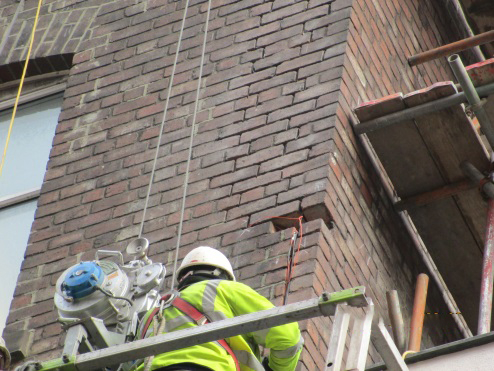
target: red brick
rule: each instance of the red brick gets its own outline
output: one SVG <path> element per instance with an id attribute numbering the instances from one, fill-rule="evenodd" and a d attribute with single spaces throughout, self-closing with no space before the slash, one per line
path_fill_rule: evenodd
<path id="1" fill-rule="evenodd" d="M 241 204 L 257 200 L 263 197 L 265 192 L 264 191 L 264 187 L 259 187 L 257 188 L 246 192 L 241 195 L 241 200 L 240 202 Z"/>
<path id="2" fill-rule="evenodd" d="M 329 5 L 324 5 L 319 7 L 308 10 L 300 14 L 296 14 L 290 17 L 283 18 L 281 22 L 282 29 L 288 27 L 301 23 L 312 20 L 321 16 L 327 15 L 330 11 Z"/>
<path id="3" fill-rule="evenodd" d="M 268 122 L 278 121 L 288 117 L 292 117 L 296 114 L 299 114 L 308 111 L 312 111 L 315 106 L 315 100 L 311 100 L 295 105 L 282 109 L 273 112 L 268 115 Z M 293 126 L 291 121 L 289 126 Z"/>
<path id="4" fill-rule="evenodd" d="M 268 113 L 276 110 L 283 107 L 289 106 L 293 100 L 293 96 L 282 96 L 282 97 L 269 101 L 255 107 L 248 109 L 246 113 L 245 117 L 248 118 Z"/>
<path id="5" fill-rule="evenodd" d="M 267 116 L 263 115 L 264 116 L 258 116 L 248 120 L 246 120 L 236 124 L 231 124 L 227 126 L 223 126 L 220 131 L 219 136 L 221 138 L 245 132 L 254 129 L 263 125 L 266 123 Z"/>
<path id="6" fill-rule="evenodd" d="M 214 152 L 233 147 L 239 144 L 240 136 L 235 136 L 233 137 L 229 137 L 225 139 L 207 143 L 199 146 L 195 146 L 193 153 L 193 157 L 197 157 L 206 155 Z"/>
<path id="7" fill-rule="evenodd" d="M 297 34 L 289 38 L 283 39 L 275 43 L 265 46 L 265 56 L 268 56 L 272 54 L 277 53 L 284 50 L 298 46 L 303 46 L 311 40 L 311 36 L 310 33 L 306 33 L 302 34 Z"/>
<path id="8" fill-rule="evenodd" d="M 260 24 L 260 17 L 253 17 L 240 21 L 242 22 L 236 22 L 226 27 L 222 28 L 216 32 L 216 38 L 222 38 L 226 36 L 235 35 L 242 34 L 243 31 L 251 29 L 257 29 Z M 241 40 L 236 40 L 236 42 L 240 42 L 248 40 L 248 38 Z"/>
<path id="9" fill-rule="evenodd" d="M 305 148 L 312 148 L 316 144 L 324 142 L 325 143 L 330 140 L 333 136 L 333 130 L 327 130 L 313 134 L 303 137 L 297 139 L 286 144 L 286 153 L 288 153 Z M 330 145 L 327 146 L 330 148 Z"/>
<path id="10" fill-rule="evenodd" d="M 308 154 L 308 150 L 303 150 L 301 151 L 295 152 L 263 163 L 260 168 L 260 173 L 268 172 L 277 169 L 281 168 L 288 165 L 302 161 L 307 159 Z"/>
<path id="11" fill-rule="evenodd" d="M 255 48 L 255 42 L 253 39 L 252 41 L 248 41 L 238 44 L 213 52 L 210 57 L 211 61 L 218 61 L 222 59 L 234 56 Z"/>
<path id="12" fill-rule="evenodd" d="M 248 178 L 256 176 L 259 168 L 259 166 L 250 166 L 252 167 L 245 168 L 232 173 L 216 177 L 213 178 L 210 183 L 210 187 L 213 188 L 233 183 Z"/>
<path id="13" fill-rule="evenodd" d="M 294 215 L 298 216 L 299 209 L 300 205 L 300 201 L 294 201 L 287 204 L 264 210 L 255 214 L 251 215 L 250 220 L 250 224 L 258 223 L 268 217 L 273 216 L 294 216 Z"/>
<path id="14" fill-rule="evenodd" d="M 314 110 L 308 113 L 301 115 L 296 116 L 292 116 L 290 120 L 290 127 L 296 127 L 307 123 L 313 121 L 326 117 L 333 116 L 336 112 L 336 104 L 332 104 L 334 105 L 327 106 L 320 109 Z M 308 101 L 311 102 L 313 101 Z"/>
<path id="15" fill-rule="evenodd" d="M 262 24 L 266 24 L 279 19 L 283 19 L 290 16 L 290 15 L 299 13 L 303 11 L 307 8 L 307 1 L 302 1 L 290 6 L 286 7 L 276 10 L 264 15 L 262 18 Z"/>
<path id="16" fill-rule="evenodd" d="M 269 56 L 259 60 L 254 63 L 254 70 L 257 71 L 270 67 L 277 65 L 285 61 L 289 61 L 299 56 L 300 54 L 300 47 L 295 47 Z M 282 72 L 277 72 L 280 73 Z"/>
<path id="17" fill-rule="evenodd" d="M 268 160 L 282 156 L 284 151 L 282 146 L 278 146 L 276 147 L 272 147 L 252 153 L 251 155 L 243 157 L 237 159 L 236 164 L 237 168 L 240 168 L 253 165 L 255 164 L 262 163 Z M 256 176 L 257 174 L 257 168 L 256 170 Z"/>
<path id="18" fill-rule="evenodd" d="M 205 168 L 199 169 L 191 173 L 189 179 L 190 182 L 194 182 L 205 179 L 214 177 L 230 172 L 234 169 L 234 161 L 229 161 L 224 163 L 215 165 Z"/>
<path id="19" fill-rule="evenodd" d="M 203 240 L 211 237 L 220 236 L 232 231 L 236 231 L 243 228 L 247 227 L 248 222 L 248 218 L 237 219 L 232 221 L 219 224 L 211 226 L 199 232 L 199 237 L 198 235 L 199 240 Z"/>
<path id="20" fill-rule="evenodd" d="M 250 94 L 258 92 L 269 89 L 273 87 L 282 85 L 296 80 L 296 72 L 291 72 L 285 74 L 273 77 L 273 78 L 261 81 L 250 86 L 249 92 Z"/>
<path id="21" fill-rule="evenodd" d="M 260 3 L 262 3 L 262 0 L 240 0 L 242 1 L 237 1 L 232 3 L 231 5 L 227 5 L 220 8 L 219 12 L 219 16 L 222 16 L 230 14 L 238 11 L 243 9 L 250 8 Z"/>
<path id="22" fill-rule="evenodd" d="M 245 85 L 249 85 L 258 81 L 264 81 L 265 79 L 273 77 L 275 74 L 275 68 L 271 68 L 255 73 L 252 73 L 246 76 L 240 77 L 234 79 L 230 82 L 229 87 L 230 89 L 234 89 Z"/>

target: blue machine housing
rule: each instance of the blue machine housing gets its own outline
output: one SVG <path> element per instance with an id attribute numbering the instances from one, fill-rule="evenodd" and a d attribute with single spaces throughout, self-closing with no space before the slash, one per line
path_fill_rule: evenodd
<path id="1" fill-rule="evenodd" d="M 61 286 L 62 290 L 69 297 L 76 299 L 88 296 L 96 290 L 95 286 L 102 284 L 105 276 L 101 267 L 94 262 L 83 262 L 71 268 L 67 274 Z"/>

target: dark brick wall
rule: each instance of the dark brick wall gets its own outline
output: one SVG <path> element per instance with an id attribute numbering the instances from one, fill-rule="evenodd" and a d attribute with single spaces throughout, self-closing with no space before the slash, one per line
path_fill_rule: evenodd
<path id="1" fill-rule="evenodd" d="M 367 6 L 365 1 L 213 0 L 203 84 L 192 160 L 180 258 L 200 243 L 218 247 L 232 258 L 238 278 L 279 304 L 290 232 L 287 222 L 252 224 L 272 215 L 305 217 L 303 249 L 295 274 L 290 301 L 305 299 L 322 293 L 365 284 L 379 312 L 386 316 L 385 290 L 398 288 L 407 320 L 411 311 L 415 275 L 423 268 L 352 131 L 348 118 L 356 103 L 400 90 L 408 91 L 448 76 L 444 64 L 438 62 L 413 70 L 406 66 L 405 55 L 443 42 L 443 24 L 422 16 L 424 11 L 437 15 L 430 2 L 378 0 Z M 164 0 L 86 1 L 46 1 L 35 58 L 74 52 L 62 110 L 30 238 L 5 333 L 31 332 L 31 354 L 42 360 L 59 355 L 63 337 L 53 305 L 54 283 L 62 271 L 76 262 L 94 258 L 95 248 L 122 249 L 137 235 L 172 66 L 184 3 Z M 190 7 L 144 232 L 151 243 L 151 259 L 165 262 L 170 273 L 175 246 L 201 46 L 206 3 L 193 1 Z M 318 319 L 302 324 L 307 338 L 301 369 L 321 369 L 330 329 L 328 319 Z M 424 333 L 425 346 L 458 337 L 453 322 L 428 320 Z M 18 61 L 26 45 L 13 36 L 6 53 L 0 59 L 8 64 Z M 430 295 L 431 309 L 445 307 L 433 286 Z M 2 26 L 13 9 L 13 2 L 0 8 Z M 15 30 L 15 35 L 28 29 L 29 20 Z M 21 19 L 30 19 L 32 13 L 23 13 Z M 379 360 L 374 349 L 370 359 Z M 63 37 L 63 47 L 56 39 Z"/>

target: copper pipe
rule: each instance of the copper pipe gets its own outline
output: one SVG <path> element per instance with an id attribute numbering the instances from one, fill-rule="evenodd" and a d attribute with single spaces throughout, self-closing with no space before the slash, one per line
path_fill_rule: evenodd
<path id="1" fill-rule="evenodd" d="M 494 30 L 492 30 L 487 32 L 455 42 L 417 54 L 409 57 L 408 62 L 410 66 L 414 66 L 455 53 L 480 45 L 490 42 L 494 41 Z"/>
<path id="2" fill-rule="evenodd" d="M 413 310 L 411 322 L 410 327 L 410 332 L 408 350 L 418 352 L 420 351 L 421 338 L 422 334 L 427 294 L 429 278 L 425 273 L 421 273 L 417 278 L 415 293 Z"/>
<path id="3" fill-rule="evenodd" d="M 482 275 L 481 282 L 481 290 L 479 310 L 478 329 L 477 335 L 479 335 L 487 333 L 491 331 L 491 315 L 492 311 L 493 289 L 494 269 L 493 271 L 494 251 L 494 199 L 488 199 L 488 211 L 483 259 Z"/>
<path id="4" fill-rule="evenodd" d="M 406 350 L 406 338 L 404 322 L 401 310 L 397 290 L 391 290 L 386 293 L 388 307 L 388 311 L 392 329 L 394 341 L 401 354 Z"/>

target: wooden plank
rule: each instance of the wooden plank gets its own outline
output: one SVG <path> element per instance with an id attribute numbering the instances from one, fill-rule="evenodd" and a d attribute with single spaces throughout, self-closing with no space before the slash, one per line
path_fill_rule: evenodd
<path id="1" fill-rule="evenodd" d="M 390 126 L 385 129 L 372 132 L 366 134 L 392 183 L 398 195 L 404 198 L 439 188 L 445 184 L 434 162 L 430 156 L 413 121 L 409 120 Z M 361 122 L 365 121 L 406 108 L 401 93 L 379 101 L 371 106 L 361 106 L 354 111 Z"/>
<path id="2" fill-rule="evenodd" d="M 443 278 L 456 301 L 466 321 L 471 328 L 475 328 L 477 323 L 482 259 L 477 243 L 458 206 L 453 198 L 448 198 L 408 211 L 419 233 Z"/>
<path id="3" fill-rule="evenodd" d="M 367 133 L 369 140 L 400 197 L 404 198 L 437 189 L 462 180 L 464 176 L 458 164 L 465 160 L 472 161 L 481 169 L 488 169 L 487 155 L 480 143 L 480 139 L 459 105 L 448 109 L 388 127 L 382 130 Z M 450 290 L 457 301 L 469 325 L 475 327 L 477 318 L 478 296 L 480 284 L 481 254 L 483 225 L 485 221 L 485 205 L 477 190 L 473 189 L 457 196 L 445 198 L 409 211 L 410 216 Z M 456 93 L 454 85 L 449 81 L 403 96 L 398 94 L 362 105 L 355 112 L 361 122 Z"/>
<path id="4" fill-rule="evenodd" d="M 481 171 L 485 171 L 489 169 L 488 155 L 472 123 L 464 113 L 462 107 L 458 105 L 444 110 L 423 116 L 415 121 L 422 138 L 439 170 L 443 178 L 449 183 L 457 182 L 465 177 L 459 165 L 464 161 L 469 161 Z M 464 216 L 466 222 L 472 230 L 479 251 L 482 251 L 484 230 L 485 226 L 486 204 L 479 194 L 474 191 L 460 194 L 456 197 L 458 205 Z M 451 81 L 432 85 L 428 88 L 405 96 L 404 101 L 407 106 L 411 107 L 429 102 L 436 99 L 455 94 L 457 90 Z"/>
<path id="5" fill-rule="evenodd" d="M 471 79 L 475 87 L 488 84 L 494 82 L 494 58 L 489 59 L 466 67 L 467 72 Z"/>
<path id="6" fill-rule="evenodd" d="M 449 183 L 456 182 L 465 177 L 459 166 L 463 161 L 469 161 L 481 171 L 487 170 L 489 166 L 487 153 L 481 144 L 481 140 L 465 113 L 460 105 L 423 116 L 415 120 L 418 129 L 443 178 Z M 404 96 L 404 102 L 407 107 L 412 107 L 458 93 L 452 81 L 435 84 L 428 88 Z"/>

